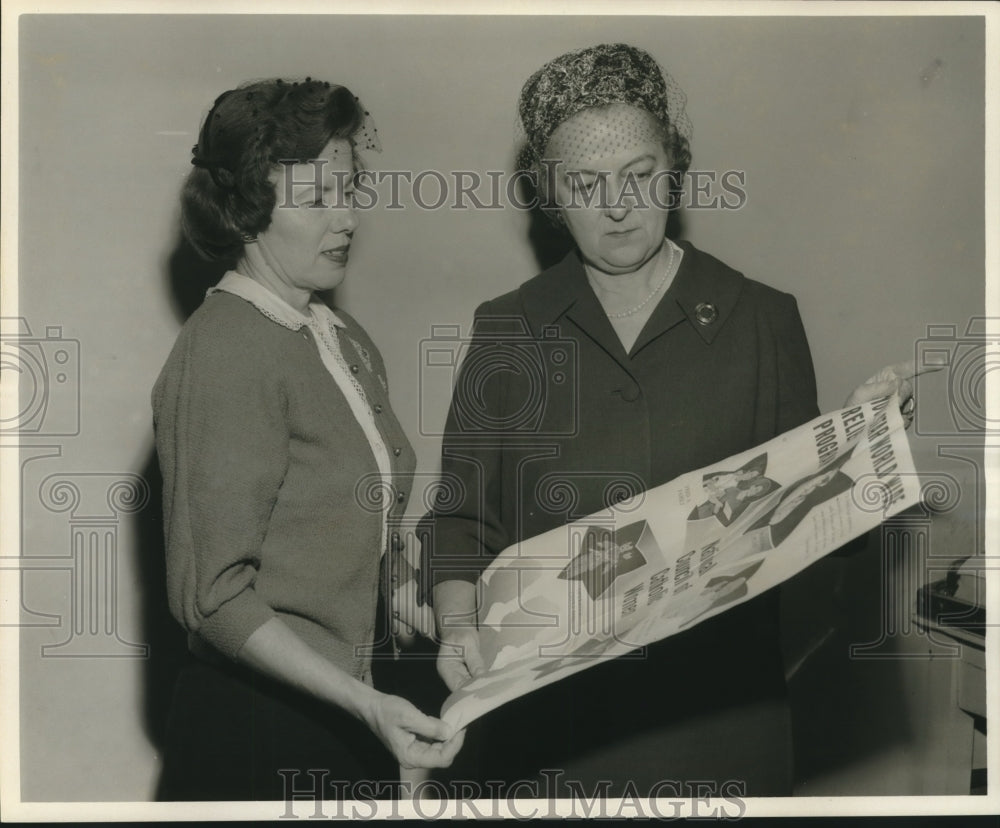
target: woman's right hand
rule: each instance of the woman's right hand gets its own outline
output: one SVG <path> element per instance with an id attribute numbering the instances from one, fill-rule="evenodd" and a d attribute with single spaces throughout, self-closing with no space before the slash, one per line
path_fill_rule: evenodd
<path id="1" fill-rule="evenodd" d="M 403 698 L 382 693 L 362 682 L 312 649 L 279 618 L 272 618 L 254 632 L 239 651 L 240 662 L 268 676 L 324 701 L 342 708 L 368 726 L 404 767 L 448 767 L 461 747 L 464 737 L 464 730 L 457 733 L 447 724 L 439 719 L 425 715 Z"/>
<path id="2" fill-rule="evenodd" d="M 914 418 L 915 402 L 914 380 L 919 375 L 941 370 L 942 366 L 935 365 L 922 367 L 918 371 L 914 359 L 882 368 L 874 375 L 853 390 L 842 407 L 850 407 L 875 400 L 881 397 L 897 394 L 900 401 L 900 408 L 906 429 L 912 424 Z"/>
<path id="3" fill-rule="evenodd" d="M 403 768 L 442 768 L 450 766 L 463 744 L 465 731 L 461 730 L 456 733 L 451 726 L 439 719 L 424 714 L 412 704 L 401 697 L 374 691 L 362 715 L 364 722 L 393 754 Z"/>

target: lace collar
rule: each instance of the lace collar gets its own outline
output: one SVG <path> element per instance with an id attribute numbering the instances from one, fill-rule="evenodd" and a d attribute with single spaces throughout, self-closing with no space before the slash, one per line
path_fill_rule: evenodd
<path id="1" fill-rule="evenodd" d="M 249 302 L 263 315 L 276 323 L 295 332 L 310 324 L 310 316 L 301 312 L 294 308 L 266 287 L 249 277 L 232 270 L 226 273 L 216 286 L 207 291 L 206 296 L 221 291 L 235 295 Z M 338 328 L 346 328 L 345 324 L 325 303 L 315 298 L 309 303 L 309 308 L 315 318 L 327 318 Z"/>

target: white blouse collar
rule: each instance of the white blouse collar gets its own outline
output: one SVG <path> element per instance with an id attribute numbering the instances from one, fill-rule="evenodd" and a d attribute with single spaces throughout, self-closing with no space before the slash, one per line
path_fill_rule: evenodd
<path id="1" fill-rule="evenodd" d="M 296 331 L 310 324 L 310 316 L 299 311 L 263 285 L 251 278 L 230 269 L 223 277 L 216 286 L 207 291 L 206 296 L 221 291 L 235 295 L 249 302 L 266 317 L 288 329 Z M 324 303 L 314 297 L 308 306 L 314 317 L 328 317 L 338 328 L 346 328 L 345 323 Z"/>

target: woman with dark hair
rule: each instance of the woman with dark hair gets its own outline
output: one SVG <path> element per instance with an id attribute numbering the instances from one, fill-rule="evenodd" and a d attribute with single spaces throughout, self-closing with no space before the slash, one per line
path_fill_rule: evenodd
<path id="1" fill-rule="evenodd" d="M 360 148 L 377 149 L 377 137 L 362 106 L 346 88 L 306 78 L 306 82 L 260 81 L 226 92 L 217 99 L 200 132 L 182 198 L 183 230 L 202 255 L 233 265 L 184 326 L 153 390 L 156 445 L 163 474 L 168 597 L 172 613 L 187 630 L 191 660 L 178 677 L 168 723 L 160 797 L 166 799 L 283 799 L 305 788 L 327 798 L 358 796 L 350 784 L 396 780 L 399 766 L 447 766 L 462 742 L 442 721 L 424 715 L 405 700 L 373 688 L 372 659 L 385 642 L 386 564 L 401 548 L 393 524 L 403 512 L 416 459 L 389 403 L 384 365 L 377 349 L 358 322 L 319 297 L 342 282 L 358 220 L 351 199 Z M 370 787 L 367 796 L 387 794 Z"/>
<path id="2" fill-rule="evenodd" d="M 475 377 L 460 372 L 443 442 L 442 473 L 462 483 L 463 500 L 429 515 L 426 550 L 442 643 L 438 670 L 451 690 L 484 669 L 476 632 L 478 576 L 503 549 L 582 515 L 596 513 L 639 489 L 651 488 L 764 442 L 818 415 L 812 360 L 794 297 L 747 278 L 689 242 L 666 238 L 668 216 L 691 160 L 691 128 L 682 91 L 647 52 L 624 44 L 604 44 L 559 56 L 532 75 L 522 89 L 518 108 L 525 141 L 521 165 L 538 180 L 543 209 L 568 232 L 576 248 L 560 262 L 515 290 L 478 307 L 467 365 L 475 365 Z M 553 795 L 654 796 L 657 783 L 735 785 L 749 796 L 791 794 L 791 725 L 778 633 L 778 591 L 773 590 L 646 649 L 642 657 L 603 663 L 500 707 L 470 726 L 471 760 L 485 779 L 535 781 Z M 851 396 L 855 402 L 899 391 L 905 400 L 913 394 L 904 371 L 889 370 Z M 521 340 L 524 353 L 540 353 L 538 372 L 508 370 L 504 349 Z M 561 476 L 569 495 L 556 504 L 538 495 Z M 538 412 L 527 429 L 516 418 L 532 400 Z M 628 692 L 629 705 L 606 704 Z M 491 353 L 497 353 L 496 371 L 486 370 Z M 475 412 L 478 418 L 457 418 L 456 411 Z"/>

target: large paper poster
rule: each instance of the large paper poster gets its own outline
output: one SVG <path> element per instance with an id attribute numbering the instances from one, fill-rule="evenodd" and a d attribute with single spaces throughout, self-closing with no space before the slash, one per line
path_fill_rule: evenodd
<path id="1" fill-rule="evenodd" d="M 505 549 L 482 575 L 477 633 L 487 670 L 450 695 L 441 711 L 444 720 L 461 727 L 503 703 L 589 667 L 684 630 L 753 597 L 794 576 L 808 565 L 918 501 L 920 490 L 896 397 L 827 413 L 756 448 L 637 495 L 617 505 Z"/>

